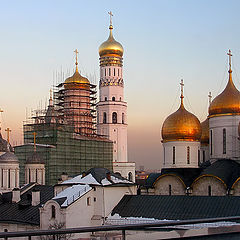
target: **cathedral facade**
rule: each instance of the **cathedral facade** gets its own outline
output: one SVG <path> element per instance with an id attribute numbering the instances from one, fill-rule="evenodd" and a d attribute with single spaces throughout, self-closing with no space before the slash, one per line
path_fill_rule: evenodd
<path id="1" fill-rule="evenodd" d="M 196 116 L 186 110 L 183 103 L 183 82 L 181 82 L 181 103 L 179 109 L 174 113 L 167 117 L 162 126 L 162 142 L 164 151 L 163 166 L 161 173 L 154 173 L 149 175 L 146 185 L 148 194 L 167 195 L 207 195 L 209 196 L 240 195 L 240 142 L 239 138 L 240 134 L 240 93 L 235 86 L 232 78 L 231 59 L 232 53 L 229 49 L 229 75 L 228 82 L 223 92 L 216 97 L 210 104 L 208 110 L 209 114 L 206 120 L 200 123 Z"/>

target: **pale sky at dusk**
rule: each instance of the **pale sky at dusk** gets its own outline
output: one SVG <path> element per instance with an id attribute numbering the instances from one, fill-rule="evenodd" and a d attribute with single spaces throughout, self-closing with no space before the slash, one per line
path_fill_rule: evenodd
<path id="1" fill-rule="evenodd" d="M 113 11 L 114 38 L 124 46 L 124 70 L 125 94 L 128 105 L 128 149 L 129 161 L 135 161 L 137 165 L 145 165 L 145 169 L 160 169 L 162 157 L 160 129 L 165 118 L 171 113 L 177 110 L 180 100 L 180 79 L 184 79 L 185 87 L 184 92 L 186 109 L 192 112 L 202 121 L 207 117 L 208 91 L 212 92 L 213 97 L 220 93 L 226 85 L 228 65 L 227 50 L 231 48 L 233 55 L 233 80 L 237 88 L 240 89 L 240 17 L 239 13 L 240 1 L 226 0 L 207 0 L 197 1 L 191 0 L 106 1 L 54 0 L 28 1 L 24 0 L 8 1 L 0 0 L 0 79 L 1 83 L 0 108 L 4 110 L 1 117 L 2 133 L 6 138 L 4 129 L 9 126 L 12 130 L 11 142 L 21 144 L 22 140 L 22 124 L 26 117 L 26 107 L 29 111 L 39 107 L 41 101 L 43 107 L 49 96 L 49 90 L 53 84 L 53 74 L 62 70 L 66 73 L 74 68 L 74 48 L 79 50 L 79 65 L 82 75 L 95 75 L 98 84 L 99 71 L 98 46 L 108 38 L 109 17 L 107 11 Z"/>

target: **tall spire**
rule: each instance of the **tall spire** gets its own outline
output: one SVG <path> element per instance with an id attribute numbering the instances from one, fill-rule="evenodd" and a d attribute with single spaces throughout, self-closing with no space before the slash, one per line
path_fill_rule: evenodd
<path id="1" fill-rule="evenodd" d="M 184 85 L 183 80 L 182 78 L 180 83 L 181 89 L 181 97 L 180 95 L 181 101 L 181 107 L 183 107 L 183 97 L 184 99 L 183 91 Z"/>
<path id="2" fill-rule="evenodd" d="M 75 61 L 76 68 L 76 72 L 78 72 L 78 53 L 79 53 L 77 49 L 74 50 L 76 51 L 74 51 L 76 55 L 76 63 Z"/>

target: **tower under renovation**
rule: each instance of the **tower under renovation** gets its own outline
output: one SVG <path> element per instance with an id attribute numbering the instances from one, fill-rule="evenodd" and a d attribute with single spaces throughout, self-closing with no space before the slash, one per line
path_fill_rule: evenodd
<path id="1" fill-rule="evenodd" d="M 15 152 L 19 159 L 20 165 L 20 182 L 24 184 L 24 168 L 27 159 L 35 150 L 39 153 L 45 163 L 45 174 L 46 184 L 55 184 L 64 172 L 72 176 L 88 170 L 93 167 L 103 167 L 112 170 L 113 154 L 113 143 L 105 137 L 96 134 L 96 111 L 95 107 L 96 97 L 96 85 L 90 83 L 88 79 L 80 74 L 78 70 L 77 51 L 75 49 L 76 57 L 76 68 L 74 74 L 63 82 L 57 85 L 50 97 L 49 104 L 46 110 L 37 110 L 31 118 L 27 120 L 23 127 L 24 135 L 24 145 L 15 147 Z M 32 143 L 36 141 L 35 145 Z"/>

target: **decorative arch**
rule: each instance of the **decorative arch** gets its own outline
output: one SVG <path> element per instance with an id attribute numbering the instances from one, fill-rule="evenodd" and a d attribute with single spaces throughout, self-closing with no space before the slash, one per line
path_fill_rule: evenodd
<path id="1" fill-rule="evenodd" d="M 166 176 L 173 176 L 177 178 L 178 178 L 185 188 L 186 188 L 186 186 L 183 180 L 182 179 L 182 178 L 175 174 L 169 173 L 170 174 L 165 174 L 161 175 L 154 181 L 153 186 L 156 186 L 154 185 L 158 182 L 157 181 Z"/>
<path id="2" fill-rule="evenodd" d="M 116 124 L 117 122 L 117 114 L 118 113 L 114 112 L 112 114 L 112 123 Z"/>
<path id="3" fill-rule="evenodd" d="M 129 172 L 128 175 L 128 180 L 133 181 L 133 176 L 132 172 Z"/>

